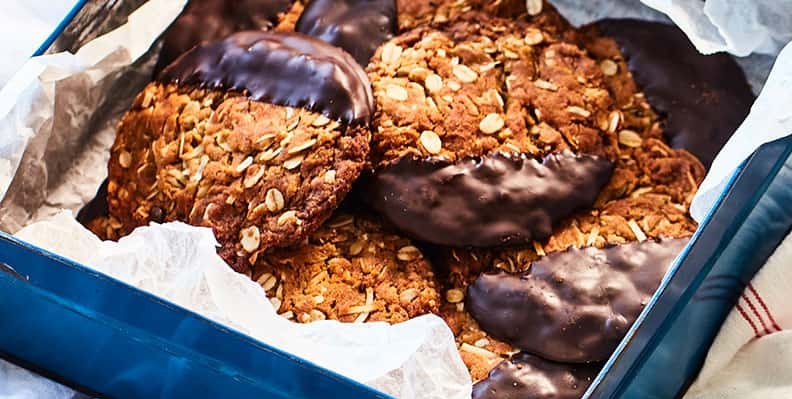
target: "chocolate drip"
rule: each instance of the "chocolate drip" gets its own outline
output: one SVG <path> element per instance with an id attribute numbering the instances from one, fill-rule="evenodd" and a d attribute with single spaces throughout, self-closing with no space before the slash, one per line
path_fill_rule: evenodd
<path id="1" fill-rule="evenodd" d="M 577 155 L 567 151 L 550 155 L 541 162 L 524 156 L 498 153 L 482 157 L 464 159 L 454 163 L 402 157 L 376 173 L 370 183 L 368 201 L 390 221 L 404 232 L 419 240 L 441 245 L 485 247 L 523 244 L 548 237 L 557 222 L 579 209 L 587 208 L 593 204 L 601 188 L 610 178 L 613 166 L 607 159 L 589 155 Z"/>
<path id="2" fill-rule="evenodd" d="M 223 40 L 198 46 L 183 55 L 165 69 L 159 77 L 161 82 L 175 82 L 181 85 L 195 85 L 201 88 L 234 91 L 244 91 L 250 98 L 284 106 L 301 107 L 325 114 L 346 124 L 369 124 L 374 105 L 369 80 L 362 68 L 346 53 L 340 49 L 312 37 L 296 33 L 248 31 L 234 34 Z"/>
<path id="3" fill-rule="evenodd" d="M 107 195 L 108 180 L 106 178 L 101 184 L 94 198 L 79 210 L 76 217 L 77 221 L 84 226 L 88 226 L 91 221 L 99 217 L 107 216 L 109 212 L 108 210 Z"/>
<path id="4" fill-rule="evenodd" d="M 574 248 L 550 254 L 532 263 L 528 271 L 520 275 L 500 274 L 482 274 L 468 288 L 466 308 L 486 332 L 495 338 L 509 343 L 527 352 L 560 362 L 589 362 L 606 360 L 610 355 L 655 291 L 671 262 L 688 242 L 687 238 L 637 242 L 600 249 L 593 247 L 581 249 Z"/>
<path id="5" fill-rule="evenodd" d="M 395 36 L 398 29 L 395 0 L 313 0 L 305 8 L 296 25 L 296 31 L 310 35 L 342 48 L 351 54 L 359 64 L 365 67 L 379 45 Z"/>
<path id="6" fill-rule="evenodd" d="M 671 25 L 640 20 L 609 20 L 598 21 L 595 26 L 605 35 L 615 39 L 625 57 L 636 82 L 654 109 L 665 118 L 665 135 L 672 147 L 686 149 L 698 157 L 708 169 L 715 156 L 746 117 L 755 98 L 742 70 L 732 57 L 726 54 L 703 55 L 698 52 L 681 30 Z"/>
<path id="7" fill-rule="evenodd" d="M 163 46 L 154 72 L 155 76 L 176 58 L 188 50 L 199 44 L 223 38 L 235 32 L 246 30 L 254 30 L 258 29 L 269 30 L 277 24 L 279 15 L 286 13 L 293 4 L 293 0 L 190 0 L 182 13 L 167 30 L 163 37 Z"/>
<path id="8" fill-rule="evenodd" d="M 490 371 L 489 376 L 474 385 L 472 399 L 580 399 L 601 368 L 601 364 L 571 364 L 557 363 L 524 353 L 518 353 L 509 360 L 503 361 Z"/>

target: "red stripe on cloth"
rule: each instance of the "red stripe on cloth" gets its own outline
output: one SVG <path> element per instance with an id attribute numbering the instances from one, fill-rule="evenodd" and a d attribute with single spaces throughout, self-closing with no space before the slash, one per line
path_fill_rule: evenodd
<path id="1" fill-rule="evenodd" d="M 753 330 L 755 334 L 755 337 L 758 338 L 759 336 L 759 331 L 757 327 L 745 311 L 739 302 L 736 304 L 736 308 L 741 315 L 744 320 L 750 325 Z"/>
<path id="2" fill-rule="evenodd" d="M 768 307 L 758 292 L 750 282 L 747 287 L 750 291 L 756 298 L 768 317 L 772 323 L 772 327 L 777 331 L 782 331 L 782 328 L 778 324 L 774 318 Z"/>
<path id="3" fill-rule="evenodd" d="M 742 295 L 743 300 L 745 301 L 753 313 L 758 319 L 761 325 L 764 330 L 764 334 L 760 335 L 766 335 L 771 333 L 764 320 L 761 313 L 757 309 L 748 296 L 744 292 Z"/>

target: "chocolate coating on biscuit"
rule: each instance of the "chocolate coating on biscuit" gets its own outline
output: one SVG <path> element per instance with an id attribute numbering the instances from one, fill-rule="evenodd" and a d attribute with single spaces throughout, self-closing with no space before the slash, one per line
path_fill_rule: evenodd
<path id="1" fill-rule="evenodd" d="M 75 219 L 84 226 L 88 226 L 89 222 L 97 218 L 109 215 L 108 214 L 107 191 L 108 185 L 108 181 L 106 178 L 101 184 L 97 191 L 95 197 L 79 210 Z"/>
<path id="2" fill-rule="evenodd" d="M 163 83 L 175 82 L 180 85 L 192 85 L 207 89 L 245 92 L 252 99 L 283 106 L 302 107 L 315 112 L 320 112 L 345 124 L 367 125 L 370 121 L 374 106 L 369 80 L 362 68 L 344 51 L 315 38 L 297 33 L 247 31 L 234 34 L 223 40 L 200 45 L 181 56 L 160 74 L 159 79 Z"/>
<path id="3" fill-rule="evenodd" d="M 352 55 L 360 65 L 365 67 L 379 45 L 392 38 L 397 32 L 396 0 L 313 0 L 305 8 L 296 25 L 295 30 L 316 37 L 329 43 L 342 48 Z"/>
<path id="4" fill-rule="evenodd" d="M 525 274 L 513 275 L 505 273 L 480 275 L 468 288 L 466 308 L 486 332 L 493 337 L 511 344 L 527 352 L 560 362 L 586 362 L 603 361 L 608 358 L 655 291 L 671 262 L 688 242 L 687 238 L 638 242 L 604 248 L 572 248 L 562 252 L 552 253 L 534 262 Z"/>
<path id="5" fill-rule="evenodd" d="M 497 153 L 488 156 L 467 158 L 454 163 L 402 157 L 377 172 L 370 183 L 368 199 L 389 221 L 414 238 L 439 245 L 486 247 L 523 244 L 548 237 L 557 222 L 577 210 L 587 208 L 593 204 L 601 188 L 610 178 L 613 167 L 608 159 L 590 155 L 576 155 L 568 151 L 550 155 L 541 161 L 521 155 Z"/>
<path id="6" fill-rule="evenodd" d="M 287 12 L 293 4 L 293 0 L 190 0 L 184 10 L 163 35 L 163 46 L 154 72 L 155 76 L 170 63 L 183 53 L 199 44 L 223 38 L 237 31 L 261 29 L 268 30 L 277 24 L 280 15 Z"/>
<path id="7" fill-rule="evenodd" d="M 473 386 L 472 399 L 578 399 L 582 397 L 588 387 L 600 370 L 602 364 L 570 364 L 552 362 L 526 353 L 518 353 L 509 360 L 503 361 L 494 368 L 485 379 L 481 380 Z"/>
<path id="8" fill-rule="evenodd" d="M 714 158 L 748 114 L 755 99 L 743 71 L 731 56 L 725 54 L 703 55 L 697 51 L 681 30 L 674 26 L 662 23 L 625 19 L 621 20 L 609 19 L 597 22 L 596 26 L 604 35 L 612 37 L 618 44 L 637 83 L 654 109 L 665 118 L 665 135 L 672 147 L 685 149 L 696 155 L 708 169 Z"/>

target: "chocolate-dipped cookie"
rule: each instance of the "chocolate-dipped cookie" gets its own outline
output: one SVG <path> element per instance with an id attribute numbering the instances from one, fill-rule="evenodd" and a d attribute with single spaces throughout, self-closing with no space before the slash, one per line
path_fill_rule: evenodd
<path id="1" fill-rule="evenodd" d="M 299 34 L 250 31 L 235 34 L 223 40 L 199 46 L 183 55 L 161 73 L 159 81 L 149 84 L 136 98 L 131 109 L 121 120 L 109 163 L 108 201 L 110 221 L 118 225 L 118 235 L 128 234 L 135 227 L 149 223 L 179 220 L 196 225 L 212 227 L 220 244 L 219 254 L 238 271 L 245 271 L 261 252 L 269 248 L 299 243 L 327 219 L 349 190 L 361 171 L 369 151 L 369 122 L 373 106 L 369 83 L 364 72 L 348 54 L 319 40 Z"/>
<path id="2" fill-rule="evenodd" d="M 729 54 L 704 55 L 698 52 L 683 32 L 676 26 L 662 23 L 628 19 L 608 19 L 599 21 L 584 29 L 583 43 L 599 59 L 603 60 L 608 77 L 608 84 L 616 87 L 629 84 L 633 79 L 655 111 L 661 116 L 665 138 L 672 147 L 686 149 L 697 157 L 706 167 L 710 166 L 715 156 L 746 117 L 755 98 L 741 68 Z"/>
<path id="3" fill-rule="evenodd" d="M 345 50 L 353 56 L 364 68 L 379 45 L 393 37 L 397 30 L 396 0 L 313 0 L 308 3 L 296 24 L 295 30 L 318 38 Z"/>
<path id="4" fill-rule="evenodd" d="M 385 228 L 371 218 L 340 213 L 307 238 L 305 243 L 288 248 L 271 250 L 259 256 L 253 276 L 265 289 L 279 313 L 298 322 L 308 322 L 323 319 L 329 319 L 347 322 L 381 321 L 396 323 L 427 313 L 437 313 L 440 303 L 439 292 L 431 266 L 420 251 L 410 241 Z"/>
<path id="5" fill-rule="evenodd" d="M 472 399 L 580 399 L 601 368 L 601 364 L 568 364 L 552 362 L 526 353 L 519 353 L 500 363 L 491 371 L 487 377 L 474 385 Z"/>
<path id="6" fill-rule="evenodd" d="M 182 54 L 199 44 L 220 39 L 238 31 L 259 29 L 269 30 L 279 24 L 289 13 L 295 1 L 291 0 L 190 0 L 180 15 L 166 31 L 163 36 L 163 45 L 154 72 L 155 76 L 169 64 Z"/>
<path id="7" fill-rule="evenodd" d="M 474 381 L 485 378 L 490 369 L 513 353 L 519 350 L 512 344 L 498 339 L 486 330 L 471 316 L 465 303 L 468 285 L 483 273 L 495 273 L 501 271 L 512 273 L 520 273 L 528 271 L 534 261 L 567 248 L 621 244 L 642 239 L 655 239 L 659 237 L 689 237 L 695 230 L 696 226 L 684 209 L 672 203 L 666 195 L 643 191 L 634 192 L 635 196 L 612 201 L 603 207 L 577 216 L 563 222 L 547 242 L 524 247 L 489 250 L 479 249 L 475 250 L 436 248 L 428 253 L 434 265 L 438 266 L 438 276 L 445 285 L 441 315 L 455 334 L 462 358 L 469 369 Z"/>
<path id="8" fill-rule="evenodd" d="M 501 273 L 480 275 L 468 288 L 466 307 L 483 329 L 493 336 L 530 353 L 560 362 L 589 362 L 606 360 L 627 331 L 656 289 L 670 264 L 687 242 L 687 238 L 637 242 L 601 248 L 589 247 L 580 249 L 574 248 L 550 254 L 532 263 L 528 271 L 518 274 Z"/>
<path id="9" fill-rule="evenodd" d="M 571 247 L 606 246 L 662 237 L 690 237 L 697 227 L 687 212 L 687 208 L 699 182 L 703 179 L 703 168 L 695 158 L 685 152 L 672 149 L 657 138 L 642 139 L 638 147 L 620 146 L 621 155 L 617 162 L 613 177 L 601 192 L 600 197 L 592 210 L 581 212 L 563 221 L 547 240 L 520 247 L 495 249 L 434 248 L 429 253 L 445 286 L 444 302 L 440 313 L 452 329 L 460 347 L 460 352 L 475 381 L 484 378 L 489 370 L 516 350 L 512 345 L 499 340 L 486 331 L 470 316 L 464 303 L 468 285 L 482 273 L 502 271 L 517 273 L 528 271 L 532 262 L 545 256 Z M 624 122 L 627 127 L 636 122 L 629 118 Z M 448 298 L 454 299 L 455 303 L 449 303 Z"/>
<path id="10" fill-rule="evenodd" d="M 403 34 L 380 47 L 368 68 L 377 104 L 372 149 L 374 172 L 368 187 L 368 201 L 392 223 L 414 238 L 440 245 L 485 247 L 524 244 L 549 237 L 553 226 L 577 210 L 590 208 L 610 176 L 618 153 L 618 138 L 607 122 L 615 110 L 599 67 L 582 49 L 525 21 L 514 21 L 471 12 L 437 28 L 421 27 Z"/>

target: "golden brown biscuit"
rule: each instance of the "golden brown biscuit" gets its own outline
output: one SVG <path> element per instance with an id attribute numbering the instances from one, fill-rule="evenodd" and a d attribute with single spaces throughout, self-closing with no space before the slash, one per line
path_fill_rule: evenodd
<path id="1" fill-rule="evenodd" d="M 307 238 L 307 242 L 294 247 L 269 251 L 259 257 L 255 268 L 254 277 L 267 291 L 279 313 L 298 322 L 308 322 L 323 319 L 329 319 L 347 322 L 382 321 L 396 323 L 424 314 L 438 312 L 440 299 L 432 268 L 419 249 L 408 240 L 389 231 L 370 218 L 341 213 Z"/>
<path id="2" fill-rule="evenodd" d="M 361 68 L 345 52 L 304 35 L 260 32 L 241 32 L 221 41 L 196 47 L 167 68 L 156 82 L 149 84 L 138 96 L 119 124 L 109 163 L 108 204 L 111 225 L 120 226 L 116 235 L 125 235 L 136 227 L 150 222 L 181 221 L 196 225 L 212 227 L 220 245 L 219 254 L 238 271 L 245 271 L 265 249 L 298 243 L 314 231 L 331 215 L 362 171 L 368 153 L 370 134 L 368 124 L 371 106 L 369 84 Z"/>

